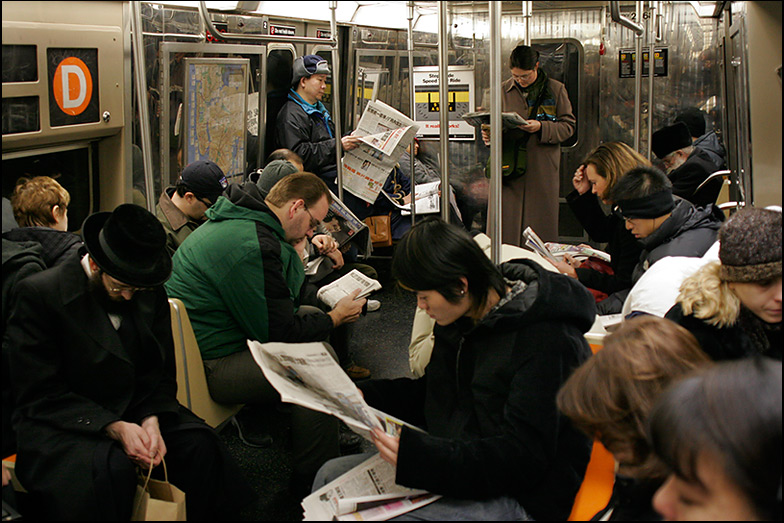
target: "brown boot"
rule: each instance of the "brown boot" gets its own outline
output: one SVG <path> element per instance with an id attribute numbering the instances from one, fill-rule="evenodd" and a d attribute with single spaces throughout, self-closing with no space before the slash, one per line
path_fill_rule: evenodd
<path id="1" fill-rule="evenodd" d="M 370 378 L 371 374 L 370 370 L 366 368 L 353 364 L 345 369 L 346 374 L 353 380 L 358 380 Z"/>

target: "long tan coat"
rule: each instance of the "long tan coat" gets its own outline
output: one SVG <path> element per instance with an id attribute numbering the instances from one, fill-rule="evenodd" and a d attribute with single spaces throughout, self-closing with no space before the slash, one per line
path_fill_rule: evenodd
<path id="1" fill-rule="evenodd" d="M 513 181 L 504 183 L 502 191 L 502 243 L 520 246 L 524 244 L 522 240 L 522 231 L 529 226 L 545 241 L 558 241 L 558 210 L 560 151 L 560 143 L 568 138 L 574 133 L 576 121 L 565 87 L 561 82 L 550 79 L 549 86 L 555 96 L 557 121 L 543 121 L 541 131 L 531 135 L 527 143 L 527 170 L 524 176 Z M 502 84 L 502 111 L 507 112 L 516 112 L 526 119 L 529 115 L 529 106 L 521 90 L 515 84 L 514 79 L 510 78 Z"/>

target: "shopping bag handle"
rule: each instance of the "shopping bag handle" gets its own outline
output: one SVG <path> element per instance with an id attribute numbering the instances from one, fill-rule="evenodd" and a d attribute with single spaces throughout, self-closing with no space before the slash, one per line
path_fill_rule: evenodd
<path id="1" fill-rule="evenodd" d="M 143 488 L 146 492 L 150 478 L 153 467 L 153 465 L 151 461 L 149 469 L 146 476 L 145 482 Z M 168 475 L 166 466 L 164 458 L 162 457 L 161 461 L 163 465 L 165 480 L 168 484 Z"/>

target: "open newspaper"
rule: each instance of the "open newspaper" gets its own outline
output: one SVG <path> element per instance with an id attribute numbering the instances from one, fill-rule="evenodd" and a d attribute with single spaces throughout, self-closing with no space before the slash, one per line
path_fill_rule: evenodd
<path id="1" fill-rule="evenodd" d="M 368 103 L 354 133 L 362 142 L 357 148 L 346 152 L 343 158 L 343 188 L 368 203 L 374 203 L 387 178 L 402 154 L 413 139 L 419 127 L 416 123 L 395 109 L 377 100 L 373 100 Z"/>
<path id="2" fill-rule="evenodd" d="M 356 269 L 353 270 L 331 283 L 319 289 L 317 293 L 317 298 L 324 303 L 332 308 L 334 308 L 338 301 L 358 289 L 361 291 L 356 298 L 362 298 L 366 297 L 376 290 L 380 290 L 382 286 L 378 281 L 365 275 Z"/>
<path id="3" fill-rule="evenodd" d="M 506 130 L 520 127 L 522 125 L 527 125 L 528 121 L 515 112 L 504 112 L 502 115 L 502 130 Z M 483 125 L 490 125 L 490 112 L 470 112 L 464 114 L 461 118 L 473 126 L 479 128 Z"/>
<path id="4" fill-rule="evenodd" d="M 603 251 L 582 245 L 576 245 L 551 242 L 547 242 L 543 245 L 557 258 L 562 259 L 564 255 L 568 254 L 577 260 L 584 260 L 590 257 L 594 257 L 607 262 L 611 262 L 611 256 L 607 253 Z"/>
<path id="5" fill-rule="evenodd" d="M 409 489 L 395 483 L 395 469 L 377 454 L 308 496 L 302 502 L 305 521 L 329 520 L 350 521 L 375 521 L 386 520 L 428 504 L 442 497 L 422 490 Z"/>
<path id="6" fill-rule="evenodd" d="M 332 193 L 332 200 L 328 213 L 322 221 L 318 233 L 329 233 L 342 249 L 350 242 L 357 246 L 359 257 L 369 257 L 372 252 L 372 243 L 367 225 L 356 217 L 353 212 Z M 305 274 L 311 276 L 319 274 L 321 265 L 327 262 L 328 258 L 324 255 L 320 255 L 308 260 L 305 267 Z"/>

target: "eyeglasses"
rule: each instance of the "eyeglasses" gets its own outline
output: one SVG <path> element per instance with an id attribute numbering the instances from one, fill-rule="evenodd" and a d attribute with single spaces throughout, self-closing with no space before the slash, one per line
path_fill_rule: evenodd
<path id="1" fill-rule="evenodd" d="M 516 81 L 526 81 L 534 77 L 536 73 L 536 71 L 531 71 L 520 75 L 518 75 L 512 74 L 513 79 Z"/>
<path id="2" fill-rule="evenodd" d="M 142 292 L 151 291 L 153 288 L 145 287 L 139 287 L 129 286 L 121 283 L 106 275 L 107 279 L 107 289 L 111 292 L 119 293 L 128 292 L 134 293 L 137 292 Z"/>
<path id="3" fill-rule="evenodd" d="M 307 206 L 308 205 L 303 205 L 304 208 L 310 217 L 309 229 L 316 229 L 321 222 L 320 220 L 316 220 L 310 212 Z"/>

